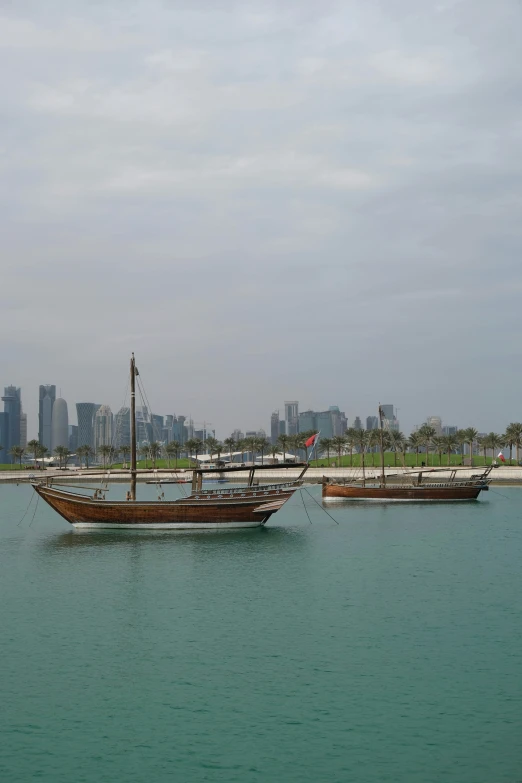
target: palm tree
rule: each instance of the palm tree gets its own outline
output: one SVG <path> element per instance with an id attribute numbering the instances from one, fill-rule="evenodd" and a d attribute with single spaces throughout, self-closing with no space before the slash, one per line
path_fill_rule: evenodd
<path id="1" fill-rule="evenodd" d="M 202 440 L 198 438 L 194 438 L 192 441 L 192 450 L 194 454 L 195 460 L 197 463 L 197 458 L 199 453 L 200 453 L 203 446 L 203 444 Z"/>
<path id="2" fill-rule="evenodd" d="M 165 448 L 165 451 L 167 455 L 169 463 L 169 469 L 170 467 L 170 460 L 173 456 L 175 460 L 175 468 L 177 468 L 177 462 L 180 452 L 181 448 L 181 444 L 177 441 L 170 441 Z"/>
<path id="3" fill-rule="evenodd" d="M 348 449 L 350 453 L 350 466 L 353 467 L 353 452 L 356 445 L 356 441 L 358 429 L 353 428 L 348 428 L 344 436 L 345 440 L 345 444 Z M 333 445 L 333 439 L 332 442 Z"/>
<path id="4" fill-rule="evenodd" d="M 153 469 L 156 469 L 156 461 L 161 455 L 161 445 L 155 441 L 149 444 L 149 452 L 153 465 Z"/>
<path id="5" fill-rule="evenodd" d="M 259 436 L 256 446 L 257 450 L 261 455 L 261 464 L 264 464 L 264 454 L 270 447 L 270 441 L 265 437 Z"/>
<path id="6" fill-rule="evenodd" d="M 443 437 L 448 459 L 448 466 L 452 465 L 451 464 L 451 457 L 452 451 L 454 451 L 457 447 L 461 441 L 459 440 L 458 435 L 449 434 Z"/>
<path id="7" fill-rule="evenodd" d="M 279 452 L 279 448 L 277 444 L 272 444 L 269 449 L 270 454 L 274 462 L 276 461 L 277 455 Z"/>
<path id="8" fill-rule="evenodd" d="M 346 447 L 347 443 L 346 437 L 341 435 L 332 437 L 332 444 L 333 448 L 337 451 L 338 457 L 338 467 L 341 467 L 341 456 Z"/>
<path id="9" fill-rule="evenodd" d="M 218 441 L 215 437 L 211 436 L 212 437 L 207 437 L 206 442 L 206 447 L 208 451 L 211 462 L 214 455 L 217 451 L 218 447 Z"/>
<path id="10" fill-rule="evenodd" d="M 138 452 L 141 457 L 145 459 L 145 468 L 148 469 L 149 446 L 149 444 L 145 444 L 140 447 L 139 446 Z"/>
<path id="11" fill-rule="evenodd" d="M 435 450 L 439 457 L 439 465 L 442 466 L 442 455 L 444 452 L 446 447 L 446 443 L 444 437 L 445 436 L 436 436 L 433 440 L 433 445 Z"/>
<path id="12" fill-rule="evenodd" d="M 88 470 L 89 464 L 89 459 L 94 456 L 94 451 L 90 445 L 83 445 L 77 448 L 77 455 L 85 460 L 85 466 Z"/>
<path id="13" fill-rule="evenodd" d="M 460 447 L 462 458 L 462 464 L 464 464 L 464 454 L 465 448 L 464 448 L 468 441 L 467 436 L 467 430 L 463 429 L 458 429 L 454 437 L 456 438 L 456 440 Z"/>
<path id="14" fill-rule="evenodd" d="M 102 462 L 104 469 L 107 465 L 107 463 L 111 457 L 113 453 L 113 447 L 108 444 L 104 444 L 98 447 L 98 452 L 102 458 Z"/>
<path id="15" fill-rule="evenodd" d="M 242 438 L 244 439 L 239 439 L 237 442 L 237 448 L 239 452 L 240 450 L 241 456 L 241 462 L 245 461 L 244 455 L 246 450 L 247 450 L 248 446 L 246 439 Z"/>
<path id="16" fill-rule="evenodd" d="M 286 452 L 288 448 L 289 442 L 289 436 L 284 434 L 280 434 L 278 438 L 278 443 L 281 448 L 283 452 L 283 462 L 286 462 Z"/>
<path id="17" fill-rule="evenodd" d="M 419 430 L 411 433 L 408 441 L 410 448 L 415 450 L 416 459 L 415 466 L 418 467 L 419 455 L 419 451 L 422 444 L 422 437 Z"/>
<path id="18" fill-rule="evenodd" d="M 233 451 L 234 453 L 236 447 L 236 443 L 235 439 L 231 436 L 227 438 L 226 438 L 223 443 L 224 447 L 228 450 L 229 454 L 229 461 L 232 462 L 233 460 Z"/>
<path id="19" fill-rule="evenodd" d="M 385 432 L 384 435 L 389 437 L 389 442 L 392 449 L 394 453 L 394 466 L 397 467 L 397 454 L 402 454 L 403 458 L 403 462 L 405 462 L 404 456 L 404 452 L 406 445 L 406 439 L 403 433 L 399 431 L 394 431 L 389 434 Z M 376 432 L 380 432 L 377 429 Z"/>
<path id="20" fill-rule="evenodd" d="M 327 460 L 328 465 L 330 458 L 330 453 L 333 447 L 332 440 L 331 438 L 322 438 L 320 442 L 320 454 L 324 455 L 326 452 Z"/>
<path id="21" fill-rule="evenodd" d="M 29 441 L 27 445 L 27 447 L 33 455 L 35 464 L 36 466 L 37 461 L 37 457 L 40 446 L 40 442 L 36 439 L 32 439 L 34 440 Z"/>
<path id="22" fill-rule="evenodd" d="M 126 464 L 129 456 L 130 456 L 131 449 L 130 445 L 126 444 L 119 447 L 119 450 L 122 455 L 124 464 Z"/>
<path id="23" fill-rule="evenodd" d="M 436 434 L 435 428 L 425 423 L 419 430 L 419 434 L 421 435 L 421 444 L 425 447 L 426 451 L 426 465 L 429 466 L 429 454 L 430 446 Z"/>
<path id="24" fill-rule="evenodd" d="M 48 448 L 42 445 L 39 445 L 37 455 L 41 460 L 42 467 L 44 467 L 44 461 L 45 455 L 49 452 Z"/>
<path id="25" fill-rule="evenodd" d="M 510 446 L 510 462 L 512 458 L 512 447 L 514 446 L 516 449 L 516 458 L 517 464 L 519 461 L 519 450 L 522 445 L 522 423 L 515 422 L 508 425 L 506 432 L 509 448 Z"/>
<path id="26" fill-rule="evenodd" d="M 476 443 L 478 436 L 478 432 L 474 427 L 470 427 L 465 430 L 470 453 L 470 465 L 473 466 L 473 447 L 475 441 Z"/>
<path id="27" fill-rule="evenodd" d="M 504 445 L 504 438 L 503 436 L 493 432 L 492 432 L 487 435 L 489 447 L 492 451 L 492 459 L 494 459 L 496 454 L 497 450 L 501 450 Z"/>
<path id="28" fill-rule="evenodd" d="M 21 470 L 21 464 L 22 458 L 25 453 L 25 448 L 19 445 L 14 445 L 9 451 L 10 455 L 16 460 L 19 460 L 19 465 Z"/>
<path id="29" fill-rule="evenodd" d="M 54 453 L 57 457 L 58 456 L 59 461 L 59 465 L 60 469 L 62 467 L 62 463 L 65 455 L 65 452 L 69 452 L 67 448 L 63 446 L 58 446 L 54 449 Z"/>
<path id="30" fill-rule="evenodd" d="M 245 441 L 248 450 L 251 454 L 251 459 L 253 465 L 255 462 L 255 457 L 258 439 L 257 435 L 246 437 Z"/>
<path id="31" fill-rule="evenodd" d="M 63 447 L 64 449 L 63 454 L 62 452 L 63 467 L 66 468 L 68 462 L 72 455 L 72 453 L 67 447 Z"/>
<path id="32" fill-rule="evenodd" d="M 365 466 L 365 452 L 369 442 L 369 435 L 367 430 L 359 429 L 354 429 L 353 440 L 354 445 L 357 447 L 361 456 L 361 467 L 364 468 Z"/>

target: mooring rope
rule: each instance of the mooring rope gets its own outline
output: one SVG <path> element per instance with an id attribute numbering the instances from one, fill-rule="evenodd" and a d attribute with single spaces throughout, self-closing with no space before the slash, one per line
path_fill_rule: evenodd
<path id="1" fill-rule="evenodd" d="M 328 516 L 338 525 L 340 524 L 322 505 L 313 497 L 306 487 L 302 487 L 312 499 L 319 507 Z"/>

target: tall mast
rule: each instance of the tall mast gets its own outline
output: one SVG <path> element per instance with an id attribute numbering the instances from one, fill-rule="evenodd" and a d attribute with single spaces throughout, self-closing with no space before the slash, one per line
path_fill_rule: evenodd
<path id="1" fill-rule="evenodd" d="M 136 427 L 135 404 L 135 384 L 136 370 L 134 353 L 132 353 L 130 365 L 130 423 L 131 457 L 131 469 L 130 500 L 136 501 L 136 477 L 137 473 L 136 466 Z"/>
<path id="2" fill-rule="evenodd" d="M 386 487 L 385 466 L 384 443 L 383 420 L 383 413 L 381 405 L 379 403 L 379 411 L 380 433 L 380 442 L 381 464 L 381 487 Z"/>

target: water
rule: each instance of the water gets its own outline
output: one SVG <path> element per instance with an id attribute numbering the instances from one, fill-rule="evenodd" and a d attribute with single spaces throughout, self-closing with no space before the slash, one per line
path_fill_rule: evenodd
<path id="1" fill-rule="evenodd" d="M 522 567 L 522 489 L 500 489 L 505 498 L 490 491 L 478 504 L 334 507 L 338 526 L 308 499 L 311 526 L 297 496 L 264 529 L 224 533 L 74 532 L 42 502 L 31 526 L 32 510 L 18 528 L 32 489 L 13 486 L 0 486 L 0 693 L 0 780 L 14 783 L 35 780 L 53 783 L 145 782 L 332 783 L 513 783 L 522 780 Z"/>

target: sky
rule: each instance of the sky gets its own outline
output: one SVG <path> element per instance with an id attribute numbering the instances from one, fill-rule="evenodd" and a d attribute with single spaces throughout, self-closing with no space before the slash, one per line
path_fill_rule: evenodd
<path id="1" fill-rule="evenodd" d="M 284 2 L 215 0 L 0 0 L 0 386 L 20 385 L 31 438 L 37 434 L 38 384 L 55 383 L 68 403 L 71 422 L 76 401 L 108 403 L 115 412 L 124 400 L 130 351 L 134 351 L 154 412 L 191 415 L 196 422 L 210 421 L 221 439 L 233 429 L 269 429 L 270 414 L 288 399 L 299 399 L 300 410 L 338 405 L 350 419 L 375 414 L 379 401 L 396 405 L 404 432 L 435 414 L 445 423 L 501 432 L 510 421 L 522 420 L 521 302 L 522 284 L 522 73 L 519 48 L 522 6 L 518 0 L 357 0 L 288 0 Z"/>

